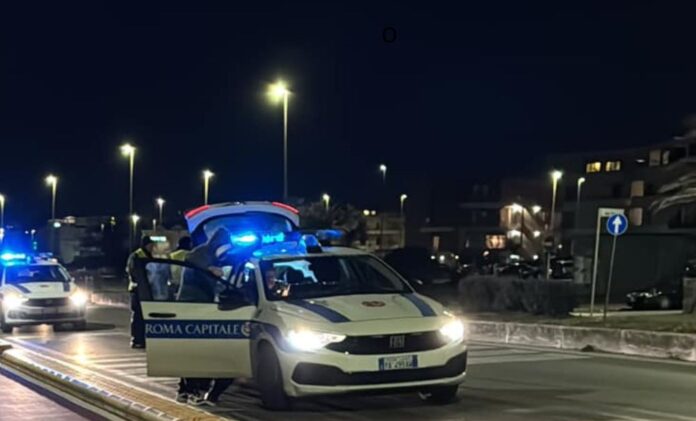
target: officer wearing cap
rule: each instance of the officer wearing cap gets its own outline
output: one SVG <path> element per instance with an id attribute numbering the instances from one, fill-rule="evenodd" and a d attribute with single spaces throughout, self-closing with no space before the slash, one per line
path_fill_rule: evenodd
<path id="1" fill-rule="evenodd" d="M 155 244 L 148 235 L 142 238 L 140 247 L 130 254 L 127 261 L 126 271 L 129 281 L 128 289 L 130 294 L 131 322 L 131 347 L 140 349 L 145 348 L 145 329 L 142 311 L 137 290 L 137 283 L 133 276 L 135 259 L 152 258 L 152 254 Z"/>

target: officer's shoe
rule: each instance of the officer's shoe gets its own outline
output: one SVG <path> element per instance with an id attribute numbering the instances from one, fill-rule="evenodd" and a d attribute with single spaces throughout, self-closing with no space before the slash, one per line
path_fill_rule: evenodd
<path id="1" fill-rule="evenodd" d="M 188 397 L 187 403 L 192 406 L 196 406 L 197 407 L 205 405 L 206 400 L 202 396 L 194 394 L 189 394 Z"/>
<path id="2" fill-rule="evenodd" d="M 176 400 L 177 402 L 182 403 L 187 403 L 189 396 L 189 394 L 187 393 L 177 393 Z"/>
<path id="3" fill-rule="evenodd" d="M 145 349 L 145 344 L 143 343 L 131 343 L 131 348 L 134 349 Z"/>

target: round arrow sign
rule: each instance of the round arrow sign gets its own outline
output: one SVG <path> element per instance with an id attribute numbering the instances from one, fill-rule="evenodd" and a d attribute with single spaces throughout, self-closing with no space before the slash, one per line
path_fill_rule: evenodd
<path id="1" fill-rule="evenodd" d="M 607 228 L 608 233 L 614 236 L 619 236 L 625 233 L 628 227 L 628 222 L 626 217 L 622 214 L 614 214 L 607 219 L 606 230 Z"/>

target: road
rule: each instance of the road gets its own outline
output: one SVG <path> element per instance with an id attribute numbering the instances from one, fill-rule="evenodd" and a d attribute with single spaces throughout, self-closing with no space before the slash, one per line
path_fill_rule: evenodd
<path id="1" fill-rule="evenodd" d="M 292 418 L 306 420 L 354 420 L 369 419 L 392 420 L 415 419 L 444 420 L 597 420 L 638 421 L 653 420 L 696 421 L 696 365 L 687 363 L 649 360 L 596 354 L 551 351 L 543 349 L 474 343 L 470 347 L 470 365 L 467 382 L 461 391 L 462 399 L 453 405 L 433 406 L 422 403 L 415 394 L 321 398 L 296 403 Z M 89 310 L 89 329 L 85 332 L 55 332 L 49 327 L 26 328 L 3 338 L 19 346 L 81 365 L 111 378 L 170 397 L 174 396 L 177 379 L 145 377 L 145 352 L 132 350 L 128 346 L 127 322 L 128 312 L 120 308 L 94 307 Z M 290 415 L 275 413 L 260 408 L 257 394 L 241 385 L 235 385 L 224 396 L 220 406 L 211 412 L 242 420 L 271 420 L 284 419 Z"/>

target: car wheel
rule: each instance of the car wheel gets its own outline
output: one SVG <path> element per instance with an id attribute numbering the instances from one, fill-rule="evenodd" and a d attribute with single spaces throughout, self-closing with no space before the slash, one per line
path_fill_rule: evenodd
<path id="1" fill-rule="evenodd" d="M 74 330 L 78 331 L 82 331 L 86 329 L 87 325 L 86 321 L 84 320 L 81 321 L 73 323 Z"/>
<path id="2" fill-rule="evenodd" d="M 267 344 L 262 344 L 259 350 L 259 354 L 257 362 L 256 379 L 262 402 L 264 407 L 273 410 L 285 410 L 290 408 L 291 403 L 290 399 L 286 394 L 283 388 L 283 380 L 282 373 L 279 362 L 275 353 L 271 346 Z"/>
<path id="3" fill-rule="evenodd" d="M 419 393 L 421 399 L 425 401 L 430 403 L 441 404 L 445 404 L 453 402 L 457 400 L 457 396 L 459 388 L 459 385 L 453 385 L 449 386 L 440 386 L 431 388 Z"/>
<path id="4" fill-rule="evenodd" d="M 3 334 L 11 334 L 13 331 L 13 326 L 9 325 L 4 322 L 4 318 L 3 318 L 1 319 L 0 320 L 0 330 L 1 330 Z"/>
<path id="5" fill-rule="evenodd" d="M 659 304 L 659 308 L 663 310 L 670 309 L 671 307 L 671 301 L 669 298 L 669 297 L 664 296 L 662 297 L 661 297 L 658 304 Z"/>

